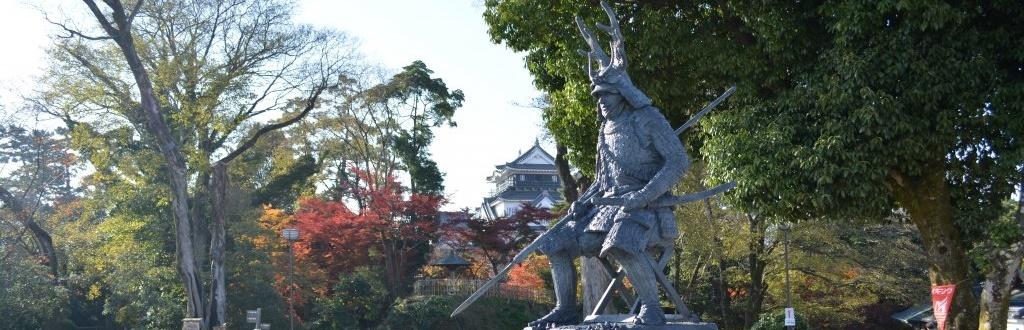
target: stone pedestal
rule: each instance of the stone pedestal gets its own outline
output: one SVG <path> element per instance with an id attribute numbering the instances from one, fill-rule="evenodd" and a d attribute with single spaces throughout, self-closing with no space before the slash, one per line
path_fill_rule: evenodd
<path id="1" fill-rule="evenodd" d="M 607 315 L 588 316 L 583 323 L 576 325 L 568 325 L 544 329 L 565 330 L 718 330 L 717 325 L 713 323 L 693 322 L 686 321 L 682 316 L 675 314 L 666 314 L 667 323 L 663 325 L 637 325 L 632 323 L 633 319 L 633 315 L 623 314 L 605 314 Z M 526 327 L 524 330 L 543 330 L 540 328 Z"/>

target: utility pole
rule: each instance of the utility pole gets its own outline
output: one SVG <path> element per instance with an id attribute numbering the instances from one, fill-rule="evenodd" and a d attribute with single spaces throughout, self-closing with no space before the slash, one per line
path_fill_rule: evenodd
<path id="1" fill-rule="evenodd" d="M 289 308 L 288 312 L 289 324 L 289 330 L 294 330 L 293 319 L 294 310 L 293 308 L 292 289 L 294 285 L 293 275 L 294 271 L 293 261 L 294 257 L 293 247 L 294 243 L 299 237 L 299 231 L 295 228 L 287 228 L 282 231 L 283 238 L 288 241 L 289 266 L 288 285 L 288 289 L 287 291 Z"/>

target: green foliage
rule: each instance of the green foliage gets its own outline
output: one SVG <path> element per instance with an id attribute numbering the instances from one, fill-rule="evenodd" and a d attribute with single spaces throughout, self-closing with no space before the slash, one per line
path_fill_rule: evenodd
<path id="1" fill-rule="evenodd" d="M 785 316 L 783 310 L 772 312 L 761 314 L 757 322 L 753 324 L 750 330 L 778 330 L 787 329 L 784 324 Z M 796 323 L 795 330 L 806 330 L 810 329 L 806 320 L 802 315 L 798 314 L 796 316 Z"/>
<path id="2" fill-rule="evenodd" d="M 147 185 L 137 186 L 124 182 L 112 182 L 103 193 L 99 193 L 81 203 L 83 211 L 77 218 L 73 218 L 55 233 L 63 242 L 61 249 L 66 251 L 68 260 L 69 284 L 76 292 L 84 292 L 75 299 L 103 302 L 103 312 L 123 326 L 146 328 L 172 328 L 179 325 L 184 313 L 183 290 L 178 284 L 178 273 L 173 265 L 174 245 L 166 233 L 172 230 L 166 203 L 159 207 L 162 196 L 158 187 Z"/>
<path id="3" fill-rule="evenodd" d="M 1018 202 L 1011 199 L 1003 201 L 1003 214 L 985 228 L 984 236 L 988 239 L 978 242 L 970 252 L 973 260 L 980 270 L 987 272 L 993 270 L 992 261 L 1000 259 L 999 253 L 1005 253 L 1014 244 L 1018 243 L 1024 235 L 1024 230 L 1015 217 L 1017 212 L 1022 211 L 1018 209 Z"/>
<path id="4" fill-rule="evenodd" d="M 795 224 L 789 235 L 791 278 L 793 303 L 809 323 L 829 328 L 855 327 L 881 322 L 865 310 L 887 306 L 910 306 L 928 297 L 927 265 L 919 237 L 904 218 L 892 218 L 881 224 L 866 224 L 854 221 L 809 221 Z M 676 209 L 677 222 L 681 232 L 676 258 L 670 263 L 670 276 L 692 309 L 702 313 L 703 319 L 716 322 L 724 329 L 747 328 L 756 321 L 761 311 L 784 307 L 786 297 L 782 233 L 777 226 L 763 219 L 759 222 L 751 222 L 747 214 L 725 204 L 718 198 L 712 198 L 707 206 L 701 203 L 684 204 Z M 703 163 L 697 161 L 691 171 L 693 175 L 684 179 L 676 191 L 682 193 L 697 190 L 705 168 Z M 763 295 L 760 307 L 753 306 L 756 302 L 753 276 L 758 276 L 757 265 L 764 267 L 760 272 Z M 725 315 L 722 315 L 719 285 L 719 265 L 722 270 L 727 299 Z M 711 209 L 710 220 L 707 207 Z"/>
<path id="5" fill-rule="evenodd" d="M 367 329 L 374 325 L 382 319 L 392 301 L 383 280 L 381 271 L 364 267 L 360 267 L 352 273 L 341 275 L 331 294 L 317 301 L 316 312 L 318 318 L 309 323 L 309 329 Z"/>
<path id="6" fill-rule="evenodd" d="M 773 220 L 817 220 L 850 222 L 881 221 L 903 206 L 928 243 L 933 280 L 943 282 L 968 281 L 970 269 L 962 250 L 986 238 L 987 229 L 1005 210 L 1001 203 L 1011 195 L 1014 184 L 1024 181 L 1024 144 L 1019 143 L 1024 123 L 1018 116 L 1024 109 L 1024 46 L 1005 42 L 1024 38 L 1024 4 L 1012 1 L 976 3 L 889 0 L 885 1 L 613 1 L 621 20 L 631 77 L 676 126 L 726 86 L 737 84 L 738 92 L 685 137 L 692 152 L 708 163 L 707 183 L 737 180 L 738 187 L 726 195 L 726 205 Z M 589 174 L 594 152 L 592 102 L 586 94 L 585 60 L 576 54 L 576 49 L 585 48 L 571 18 L 578 14 L 586 21 L 605 21 L 594 2 L 489 0 L 484 14 L 493 40 L 527 53 L 526 61 L 538 87 L 550 95 L 552 107 L 545 112 L 545 122 L 557 141 L 571 149 L 569 160 Z M 954 313 L 973 308 L 969 293 L 959 297 Z M 958 319 L 959 324 L 973 323 L 969 316 Z"/>
<path id="7" fill-rule="evenodd" d="M 691 150 L 708 158 L 714 179 L 740 181 L 731 201 L 755 211 L 804 218 L 825 212 L 856 218 L 883 216 L 893 205 L 887 188 L 892 170 L 911 176 L 920 174 L 932 162 L 948 161 L 947 169 L 962 168 L 965 187 L 994 183 L 980 193 L 1008 197 L 1014 167 L 1022 163 L 1020 144 L 1009 143 L 1022 126 L 1013 116 L 1021 110 L 1024 80 L 1018 69 L 1024 61 L 1020 45 L 1008 50 L 1004 41 L 1024 37 L 1024 28 L 1015 23 L 1024 12 L 1019 3 L 1001 2 L 975 8 L 968 4 L 930 7 L 924 2 L 887 1 L 865 3 L 848 0 L 830 3 L 774 1 L 753 3 L 731 2 L 632 2 L 613 5 L 621 16 L 632 78 L 677 125 L 724 87 L 736 83 L 740 91 L 689 137 Z M 602 20 L 599 8 L 588 3 L 508 1 L 490 0 L 484 15 L 493 40 L 527 53 L 527 64 L 539 88 L 551 94 L 552 107 L 545 112 L 545 123 L 558 141 L 570 147 L 570 161 L 587 172 L 593 162 L 594 116 L 582 68 L 585 61 L 574 52 L 583 45 L 571 18 L 578 13 L 586 20 Z"/>
<path id="8" fill-rule="evenodd" d="M 71 177 L 76 169 L 77 159 L 71 152 L 68 139 L 63 137 L 64 131 L 32 130 L 16 125 L 0 125 L 0 165 L 4 165 L 7 170 L 0 178 L 0 185 L 12 190 L 18 198 L 24 200 L 27 208 L 35 209 L 53 203 L 57 200 L 70 198 L 75 191 L 71 184 Z"/>
<path id="9" fill-rule="evenodd" d="M 422 330 L 437 329 L 437 326 L 448 319 L 449 319 L 452 297 L 430 296 L 423 296 L 421 297 L 412 297 L 398 300 L 386 317 L 380 327 L 383 329 L 399 329 Z"/>
<path id="10" fill-rule="evenodd" d="M 452 118 L 466 97 L 461 90 L 451 89 L 421 61 L 415 61 L 384 81 L 362 80 L 350 87 L 333 91 L 336 98 L 329 112 L 315 114 L 316 122 L 301 128 L 308 140 L 317 141 L 305 147 L 318 156 L 318 161 L 325 170 L 317 177 L 327 188 L 325 195 L 332 200 L 355 198 L 353 189 L 361 184 L 361 180 L 352 170 L 368 173 L 379 180 L 376 184 L 385 184 L 384 179 L 403 171 L 409 174 L 411 191 L 418 194 L 439 195 L 444 191 L 443 174 L 430 157 L 429 148 L 434 136 L 432 129 L 443 125 L 456 126 Z"/>
<path id="11" fill-rule="evenodd" d="M 233 184 L 238 187 L 239 192 L 248 195 L 241 198 L 249 200 L 249 206 L 256 207 L 263 205 L 270 205 L 276 208 L 290 210 L 298 197 L 304 194 L 310 194 L 311 178 L 320 171 L 317 161 L 308 151 L 299 150 L 305 142 L 302 134 L 273 131 L 265 135 L 248 151 L 232 162 L 230 170 Z"/>
<path id="12" fill-rule="evenodd" d="M 280 240 L 280 233 L 270 229 L 265 229 L 252 222 L 236 221 L 229 229 L 228 236 L 235 238 L 227 253 L 227 278 L 228 290 L 227 320 L 229 325 L 245 325 L 245 311 L 261 308 L 262 314 L 262 322 L 269 323 L 277 327 L 288 323 L 288 306 L 282 295 L 275 286 L 282 282 L 288 269 L 284 267 L 278 268 L 271 260 L 276 248 L 284 245 L 258 244 L 268 241 Z M 241 215 L 241 218 L 259 218 L 251 211 Z M 248 207 L 247 201 L 237 201 Z"/>
<path id="13" fill-rule="evenodd" d="M 0 241 L 0 254 L 8 256 L 0 259 L 0 315 L 5 315 L 0 325 L 0 329 L 49 329 L 66 328 L 72 326 L 67 318 L 69 310 L 68 301 L 69 294 L 65 288 L 54 284 L 51 277 L 48 273 L 48 268 L 31 259 L 18 256 L 13 257 L 9 250 L 16 248 Z"/>
<path id="14" fill-rule="evenodd" d="M 390 137 L 395 152 L 404 165 L 411 178 L 412 193 L 439 195 L 444 192 L 443 177 L 435 162 L 431 160 L 427 149 L 433 138 L 432 128 L 444 124 L 456 126 L 452 118 L 464 100 L 463 92 L 457 89 L 450 91 L 442 79 L 430 77 L 434 73 L 421 61 L 417 60 L 387 81 L 368 90 L 366 94 L 377 102 L 399 105 L 399 109 L 403 109 L 399 116 L 407 118 L 393 118 L 402 121 L 409 120 L 410 124 L 404 125 L 400 122 L 393 123 L 403 127 Z"/>

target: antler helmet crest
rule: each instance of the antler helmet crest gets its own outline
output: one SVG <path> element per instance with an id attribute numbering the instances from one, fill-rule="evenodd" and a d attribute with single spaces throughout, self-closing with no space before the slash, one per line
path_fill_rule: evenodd
<path id="1" fill-rule="evenodd" d="M 623 39 L 616 14 L 612 8 L 606 1 L 602 0 L 601 4 L 609 19 L 609 25 L 596 24 L 597 28 L 603 31 L 611 36 L 610 46 L 611 54 L 610 59 L 601 46 L 598 39 L 578 15 L 575 19 L 576 23 L 591 51 L 579 50 L 580 54 L 587 57 L 587 73 L 592 83 L 593 89 L 591 93 L 595 95 L 600 92 L 618 92 L 633 108 L 641 108 L 651 104 L 651 100 L 632 83 L 626 71 L 626 58 Z M 596 72 L 593 67 L 595 61 L 599 66 Z"/>

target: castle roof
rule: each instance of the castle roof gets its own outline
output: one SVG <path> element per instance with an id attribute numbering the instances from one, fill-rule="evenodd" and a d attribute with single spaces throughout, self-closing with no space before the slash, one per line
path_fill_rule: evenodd
<path id="1" fill-rule="evenodd" d="M 554 166 L 554 157 L 539 146 L 539 140 L 535 140 L 535 144 L 528 150 L 520 155 L 514 160 L 505 164 L 496 165 L 496 168 L 500 169 L 506 167 L 529 169 L 535 168 L 539 169 Z"/>

